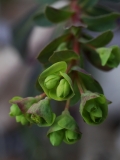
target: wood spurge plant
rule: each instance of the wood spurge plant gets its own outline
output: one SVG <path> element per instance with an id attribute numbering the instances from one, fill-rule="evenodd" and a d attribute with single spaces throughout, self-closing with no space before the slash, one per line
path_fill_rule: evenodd
<path id="1" fill-rule="evenodd" d="M 38 77 L 36 85 L 41 94 L 34 97 L 28 97 L 24 98 L 20 97 L 13 97 L 10 101 L 11 105 L 10 110 L 10 116 L 15 117 L 17 122 L 19 122 L 23 125 L 30 125 L 35 124 L 41 127 L 46 127 L 50 126 L 47 135 L 52 145 L 56 146 L 60 145 L 63 141 L 68 144 L 72 144 L 78 141 L 82 136 L 82 134 L 75 119 L 70 115 L 69 108 L 78 104 L 79 108 L 79 112 L 82 117 L 84 122 L 90 125 L 97 125 L 103 122 L 107 118 L 108 112 L 108 105 L 110 101 L 106 99 L 102 88 L 98 82 L 84 69 L 84 58 L 85 58 L 96 67 L 104 71 L 108 71 L 116 67 L 120 64 L 120 50 L 119 46 L 115 45 L 107 47 L 105 46 L 113 39 L 113 34 L 112 30 L 117 27 L 118 18 L 120 18 L 120 13 L 115 12 L 108 8 L 99 5 L 100 0 L 69 0 L 67 4 L 62 8 L 58 9 L 53 7 L 52 5 L 43 7 L 33 17 L 33 23 L 43 26 L 50 26 L 58 24 L 63 28 L 63 34 L 59 36 L 51 42 L 39 53 L 37 58 L 39 62 L 43 65 L 44 69 L 42 73 Z M 57 117 L 55 113 L 53 113 L 50 102 L 52 100 L 58 101 L 58 103 L 63 100 L 65 108 L 61 114 Z M 90 31 L 98 32 L 102 32 L 96 37 L 91 37 Z M 57 26 L 58 31 L 59 33 L 58 25 Z M 118 1 L 114 1 L 115 3 Z"/>

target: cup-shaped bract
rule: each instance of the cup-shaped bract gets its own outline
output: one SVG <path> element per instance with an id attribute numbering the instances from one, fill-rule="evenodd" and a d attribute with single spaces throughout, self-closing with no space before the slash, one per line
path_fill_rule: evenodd
<path id="1" fill-rule="evenodd" d="M 40 126 L 48 126 L 52 125 L 56 117 L 56 116 L 52 111 L 50 104 L 50 101 L 48 97 L 44 98 L 46 99 L 41 100 L 38 102 L 34 104 L 28 109 L 27 114 L 31 115 L 29 117 L 29 118 L 32 122 Z"/>
<path id="2" fill-rule="evenodd" d="M 108 48 L 103 47 L 101 48 L 96 49 L 96 50 L 98 53 L 101 60 L 102 67 L 103 66 L 107 66 L 111 68 L 113 68 L 117 67 L 120 63 L 120 48 L 118 46 L 114 45 L 115 46 L 112 46 Z"/>
<path id="3" fill-rule="evenodd" d="M 49 130 L 47 136 L 49 137 L 50 141 L 53 146 L 57 146 L 61 144 L 62 142 L 63 141 L 68 144 L 72 144 L 76 142 L 80 139 L 82 134 L 81 133 L 80 131 L 79 133 L 79 128 L 75 120 L 74 119 L 66 109 L 65 111 L 63 111 L 62 115 L 58 116 L 55 121 L 54 123 Z"/>
<path id="4" fill-rule="evenodd" d="M 97 125 L 101 123 L 106 119 L 108 112 L 108 102 L 104 95 L 96 93 L 93 93 L 89 91 L 86 92 L 81 95 L 81 97 L 80 112 L 83 119 L 87 124 L 93 125 Z"/>
<path id="5" fill-rule="evenodd" d="M 53 99 L 56 100 L 61 101 L 69 99 L 73 97 L 74 95 L 74 93 L 72 85 L 72 81 L 70 77 L 65 73 L 67 68 L 67 66 L 66 62 L 62 61 L 60 62 L 58 62 L 54 64 L 45 70 L 41 73 L 38 79 L 38 81 L 44 91 L 48 97 Z"/>

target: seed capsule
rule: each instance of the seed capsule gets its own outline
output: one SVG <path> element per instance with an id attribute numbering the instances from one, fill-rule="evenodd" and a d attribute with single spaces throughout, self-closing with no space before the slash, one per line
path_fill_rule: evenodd
<path id="1" fill-rule="evenodd" d="M 9 115 L 12 116 L 17 116 L 21 114 L 22 114 L 20 109 L 19 108 L 17 104 L 12 104 L 11 108 L 10 106 L 10 111 Z"/>
<path id="2" fill-rule="evenodd" d="M 51 89 L 55 87 L 59 81 L 60 80 L 60 76 L 56 75 L 51 75 L 49 76 L 45 79 L 44 84 L 45 85 L 47 89 Z"/>
<path id="3" fill-rule="evenodd" d="M 53 146 L 57 146 L 61 144 L 63 140 L 64 136 L 64 131 L 60 130 L 61 131 L 58 131 L 51 133 L 49 139 L 50 137 L 50 141 Z"/>
<path id="4" fill-rule="evenodd" d="M 68 82 L 64 79 L 62 79 L 59 84 L 57 88 L 57 89 L 56 93 L 57 91 L 57 96 L 63 98 L 64 98 L 69 94 L 70 90 L 70 86 Z"/>

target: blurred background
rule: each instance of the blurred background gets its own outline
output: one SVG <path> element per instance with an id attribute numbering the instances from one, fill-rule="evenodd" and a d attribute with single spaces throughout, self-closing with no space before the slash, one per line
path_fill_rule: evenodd
<path id="1" fill-rule="evenodd" d="M 27 160 L 25 159 L 34 160 L 67 160 L 65 159 L 74 160 L 120 160 L 120 67 L 108 72 L 104 72 L 99 70 L 95 68 L 86 60 L 86 70 L 89 72 L 99 81 L 103 88 L 106 96 L 109 99 L 113 102 L 109 107 L 109 114 L 107 119 L 104 123 L 99 126 L 89 126 L 85 124 L 76 112 L 78 110 L 78 106 L 71 108 L 71 112 L 77 120 L 79 124 L 81 131 L 83 135 L 82 139 L 74 145 L 69 145 L 63 144 L 58 147 L 53 147 L 50 143 L 46 136 L 47 128 L 39 128 L 35 126 L 30 127 L 22 126 L 15 122 L 15 119 L 9 117 L 9 110 L 10 106 L 9 101 L 13 96 L 23 96 L 21 97 L 34 96 L 40 93 L 35 89 L 35 83 L 38 76 L 42 70 L 42 66 L 37 62 L 36 57 L 40 50 L 50 41 L 56 36 L 55 34 L 56 32 L 55 27 L 46 28 L 40 27 L 35 25 L 31 18 L 34 13 L 42 6 L 42 0 L 0 0 L 0 160 Z M 109 45 L 117 44 L 120 46 L 120 26 L 114 30 L 114 37 L 112 41 Z M 120 3 L 115 4 L 114 6 L 112 2 L 110 3 L 102 1 L 103 5 L 110 7 L 116 11 L 120 12 Z M 98 33 L 89 32 L 94 36 Z M 55 111 L 59 113 L 62 111 Z M 53 107 L 56 105 L 53 103 Z"/>

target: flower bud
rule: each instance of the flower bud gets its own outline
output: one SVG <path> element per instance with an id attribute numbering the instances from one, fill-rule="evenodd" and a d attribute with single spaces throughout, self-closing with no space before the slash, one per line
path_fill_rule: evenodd
<path id="1" fill-rule="evenodd" d="M 45 79 L 44 84 L 45 85 L 47 89 L 51 89 L 55 87 L 59 81 L 60 80 L 60 76 L 56 75 L 50 75 Z"/>
<path id="2" fill-rule="evenodd" d="M 99 123 L 101 121 L 102 117 L 102 109 L 101 111 L 100 107 L 96 107 L 98 106 L 94 107 L 90 110 L 90 116 L 92 120 L 96 123 L 97 121 Z"/>
<path id="3" fill-rule="evenodd" d="M 63 140 L 64 136 L 64 131 L 60 130 L 61 131 L 58 131 L 51 133 L 49 139 L 50 137 L 50 141 L 53 146 L 57 146 L 61 144 Z"/>
<path id="4" fill-rule="evenodd" d="M 17 104 L 12 104 L 11 108 L 10 106 L 10 111 L 9 115 L 12 116 L 17 116 L 21 114 L 22 114 L 22 113 Z"/>
<path id="5" fill-rule="evenodd" d="M 62 79 L 59 84 L 57 88 L 57 96 L 60 97 L 65 98 L 67 95 L 68 97 L 68 95 L 70 91 L 70 86 L 68 82 L 64 79 Z"/>
<path id="6" fill-rule="evenodd" d="M 80 111 L 82 117 L 87 124 L 96 125 L 101 123 L 106 119 L 108 112 L 108 103 L 104 95 L 96 93 L 94 93 L 87 91 L 87 92 L 82 94 L 81 98 Z"/>
<path id="7" fill-rule="evenodd" d="M 28 120 L 26 119 L 24 115 L 18 115 L 20 116 L 16 116 L 16 122 L 20 122 L 22 125 L 26 125 L 29 124 Z"/>
<path id="8" fill-rule="evenodd" d="M 53 144 L 51 145 L 57 146 L 61 144 L 62 140 L 66 143 L 68 144 L 72 144 L 79 140 L 80 139 L 82 135 L 76 122 L 70 114 L 68 110 L 66 110 L 62 112 L 62 115 L 58 116 L 56 119 L 54 123 L 49 130 L 47 134 L 48 138 L 49 136 L 50 142 Z"/>

